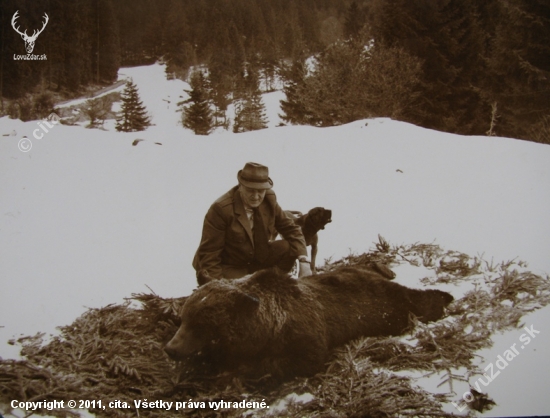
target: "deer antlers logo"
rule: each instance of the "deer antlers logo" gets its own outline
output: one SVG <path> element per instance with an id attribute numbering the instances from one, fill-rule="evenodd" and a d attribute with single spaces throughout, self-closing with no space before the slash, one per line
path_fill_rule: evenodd
<path id="1" fill-rule="evenodd" d="M 32 54 L 35 44 L 35 42 L 40 33 L 44 30 L 49 20 L 48 16 L 45 12 L 44 17 L 45 20 L 41 29 L 39 30 L 34 30 L 32 36 L 27 35 L 27 29 L 25 32 L 21 32 L 17 26 L 16 28 L 16 21 L 18 17 L 18 11 L 16 11 L 13 16 L 11 21 L 13 29 L 21 36 L 25 43 L 25 47 L 28 54 Z"/>

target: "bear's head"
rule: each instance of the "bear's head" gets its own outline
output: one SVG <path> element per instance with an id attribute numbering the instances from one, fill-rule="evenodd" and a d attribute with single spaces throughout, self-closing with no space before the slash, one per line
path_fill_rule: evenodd
<path id="1" fill-rule="evenodd" d="M 454 299 L 452 295 L 444 291 L 433 289 L 416 292 L 409 292 L 416 307 L 412 311 L 418 316 L 421 321 L 425 323 L 439 320 L 445 315 L 445 309 Z"/>
<path id="2" fill-rule="evenodd" d="M 260 302 L 256 296 L 246 293 L 233 283 L 226 280 L 215 280 L 195 290 L 182 307 L 180 315 L 181 319 L 181 325 L 177 332 L 163 350 L 174 360 L 181 360 L 192 355 L 200 355 L 209 357 L 213 361 L 221 361 L 243 338 L 246 334 L 248 321 L 259 308 Z"/>

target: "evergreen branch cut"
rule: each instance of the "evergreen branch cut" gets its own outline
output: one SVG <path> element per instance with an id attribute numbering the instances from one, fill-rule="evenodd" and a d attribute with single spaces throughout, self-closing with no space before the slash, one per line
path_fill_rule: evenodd
<path id="1" fill-rule="evenodd" d="M 454 251 L 446 251 L 434 244 L 419 244 L 392 246 L 380 236 L 380 247 L 368 253 L 352 255 L 324 266 L 325 271 L 343 266 L 367 266 L 374 261 L 391 266 L 403 263 L 421 266 L 432 271 L 435 278 L 429 282 L 459 284 L 467 280 L 476 282 L 477 286 L 449 306 L 448 316 L 435 323 L 423 324 L 411 318 L 413 326 L 409 334 L 401 337 L 367 337 L 358 339 L 336 350 L 325 372 L 309 378 L 299 378 L 275 387 L 266 379 L 251 381 L 228 375 L 206 375 L 207 365 L 192 366 L 185 362 L 174 363 L 162 352 L 162 347 L 175 333 L 180 323 L 178 314 L 186 298 L 163 298 L 155 294 L 133 294 L 125 303 L 87 311 L 70 325 L 59 328 L 60 334 L 45 342 L 43 333 L 9 342 L 21 346 L 22 360 L 0 360 L 0 404 L 7 404 L 14 398 L 22 401 L 41 400 L 101 399 L 105 402 L 143 397 L 150 400 L 179 401 L 192 398 L 196 402 L 233 401 L 265 399 L 269 405 L 285 404 L 286 408 L 254 411 L 254 416 L 309 417 L 361 417 L 416 416 L 439 417 L 452 415 L 444 411 L 443 404 L 452 400 L 455 383 L 480 374 L 478 350 L 492 346 L 491 336 L 496 332 L 517 328 L 523 315 L 550 303 L 550 279 L 525 270 L 525 263 L 518 261 L 504 262 L 498 265 Z M 449 393 L 433 394 L 418 386 L 414 377 L 397 376 L 396 372 L 413 374 L 415 370 L 429 375 L 437 373 L 441 376 L 440 389 L 448 387 Z M 182 416 L 204 417 L 213 415 L 213 410 L 197 408 L 177 411 Z M 127 416 L 119 409 L 90 409 L 98 417 Z M 217 412 L 228 417 L 241 417 L 243 410 L 228 409 Z M 155 417 L 172 417 L 174 411 L 154 410 Z M 40 411 L 36 412 L 64 418 L 66 411 Z M 292 401 L 292 394 L 304 395 L 306 402 Z M 152 411 L 140 410 L 140 416 L 152 416 Z"/>

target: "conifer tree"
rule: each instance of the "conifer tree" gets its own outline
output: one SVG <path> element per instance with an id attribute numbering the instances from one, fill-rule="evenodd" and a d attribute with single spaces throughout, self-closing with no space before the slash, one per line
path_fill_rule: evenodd
<path id="1" fill-rule="evenodd" d="M 244 80 L 244 87 L 240 95 L 235 104 L 235 119 L 233 129 L 235 133 L 257 130 L 267 128 L 267 121 L 265 111 L 265 107 L 262 100 L 261 92 L 259 88 L 259 80 L 256 70 L 249 69 L 248 73 Z"/>
<path id="2" fill-rule="evenodd" d="M 307 73 L 305 64 L 303 60 L 299 59 L 294 61 L 292 65 L 282 69 L 282 76 L 285 81 L 283 90 L 286 96 L 286 100 L 281 100 L 280 103 L 283 114 L 279 115 L 283 121 L 293 124 L 307 124 L 311 123 L 310 115 L 304 103 L 303 97 L 305 88 L 305 80 Z"/>
<path id="3" fill-rule="evenodd" d="M 227 68 L 225 64 L 225 59 L 224 54 L 219 54 L 211 58 L 209 66 L 208 81 L 210 89 L 210 96 L 215 108 L 214 116 L 216 126 L 221 126 L 228 130 L 229 125 L 229 121 L 227 117 L 227 112 L 228 106 L 231 102 L 231 95 L 235 78 L 227 73 Z"/>
<path id="4" fill-rule="evenodd" d="M 370 43 L 366 45 L 361 42 L 346 41 L 331 45 L 316 59 L 314 67 L 308 74 L 301 62 L 296 62 L 291 70 L 286 73 L 285 88 L 286 100 L 281 100 L 281 107 L 284 113 L 280 118 L 293 124 L 309 124 L 317 126 L 333 126 L 368 117 L 389 117 L 407 120 L 412 109 L 416 107 L 418 100 L 418 89 L 421 66 L 420 61 L 398 48 L 388 48 Z"/>
<path id="5" fill-rule="evenodd" d="M 122 107 L 118 120 L 117 118 L 116 129 L 118 131 L 129 132 L 142 131 L 152 124 L 143 104 L 140 100 L 136 85 L 131 80 L 127 80 L 125 89 L 122 94 Z"/>
<path id="6" fill-rule="evenodd" d="M 105 82 L 109 83 L 116 80 L 120 63 L 120 50 L 119 43 L 118 26 L 113 8 L 112 0 L 96 0 L 93 7 L 92 16 L 93 21 L 91 26 L 92 32 L 91 40 L 92 44 L 91 57 L 95 83 Z"/>
<path id="7" fill-rule="evenodd" d="M 402 48 L 409 54 L 423 61 L 419 102 L 411 121 L 425 127 L 464 134 L 482 134 L 486 129 L 480 130 L 475 125 L 475 120 L 483 111 L 476 86 L 478 77 L 472 68 L 479 73 L 481 52 L 476 23 L 476 2 L 469 0 L 448 0 L 435 2 L 428 0 L 409 1 L 405 0 L 378 0 L 379 5 L 371 18 L 372 34 L 377 43 L 390 47 Z"/>
<path id="8" fill-rule="evenodd" d="M 499 13 L 494 35 L 488 51 L 486 60 L 488 64 L 487 91 L 491 103 L 498 103 L 500 120 L 496 130 L 497 135 L 503 135 L 540 141 L 537 131 L 545 131 L 550 113 L 550 62 L 548 58 L 550 54 L 550 3 L 546 0 L 512 0 L 508 2 L 499 2 Z"/>
<path id="9" fill-rule="evenodd" d="M 345 18 L 344 31 L 345 35 L 347 39 L 356 39 L 359 35 L 362 29 L 365 24 L 365 20 L 364 11 L 360 9 L 356 1 L 354 0 L 349 7 Z"/>
<path id="10" fill-rule="evenodd" d="M 191 90 L 186 90 L 190 97 L 185 101 L 181 105 L 190 104 L 183 108 L 182 123 L 184 127 L 190 129 L 198 135 L 208 135 L 214 127 L 214 122 L 210 105 L 207 80 L 202 71 L 197 71 L 192 74 L 190 82 Z"/>

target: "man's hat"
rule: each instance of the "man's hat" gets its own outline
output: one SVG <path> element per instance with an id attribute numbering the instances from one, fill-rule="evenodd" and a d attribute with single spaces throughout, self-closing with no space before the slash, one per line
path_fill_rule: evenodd
<path id="1" fill-rule="evenodd" d="M 249 188 L 256 189 L 271 189 L 273 186 L 273 181 L 269 177 L 268 167 L 257 163 L 249 162 L 245 164 L 243 169 L 239 171 L 237 176 L 239 183 Z"/>

